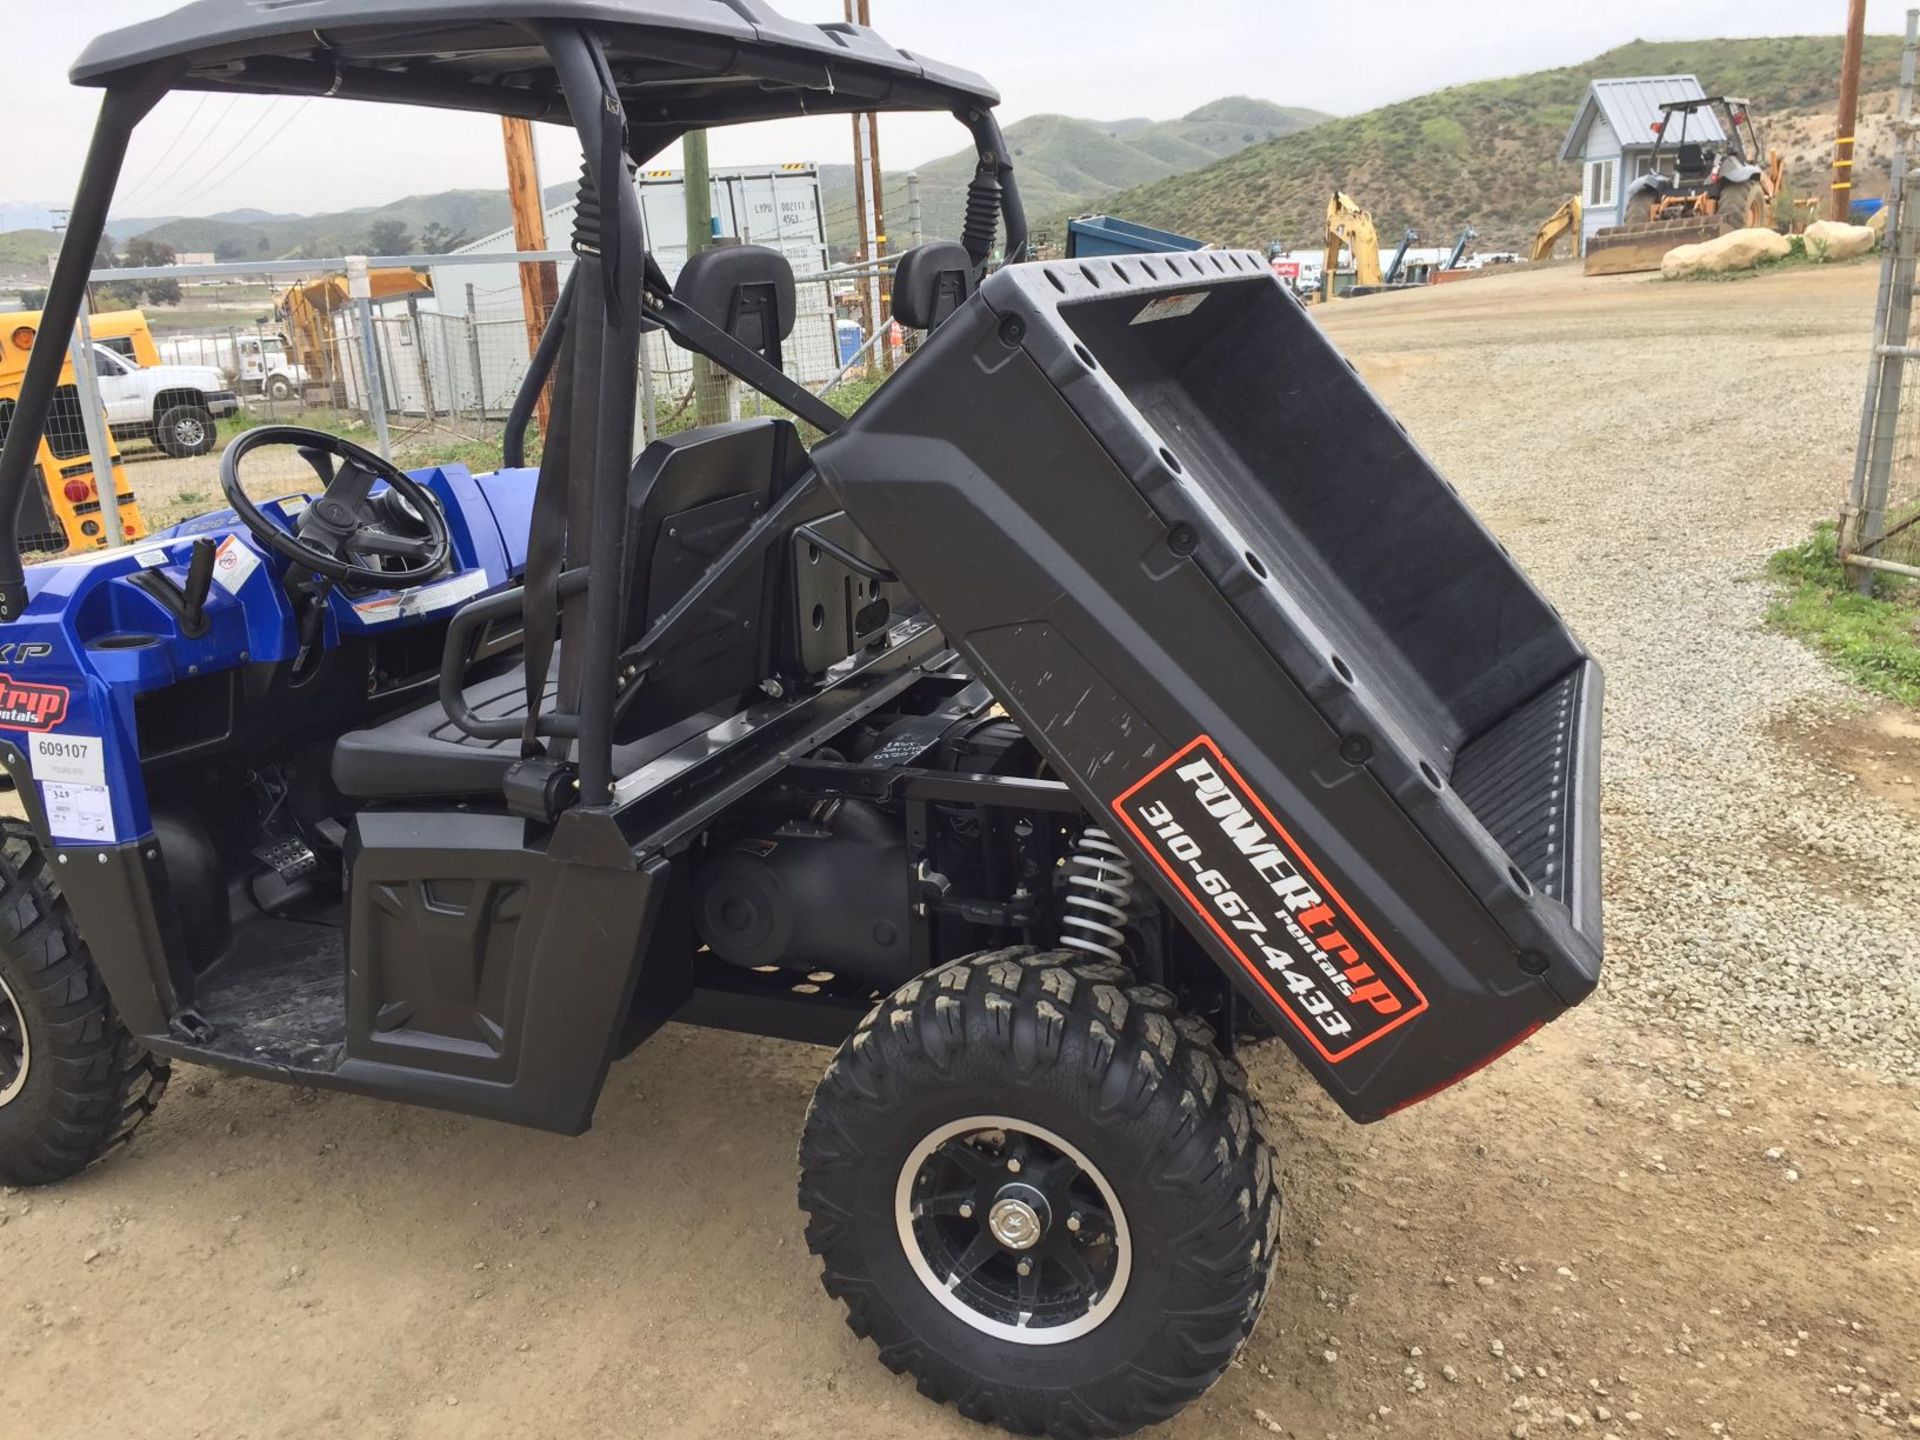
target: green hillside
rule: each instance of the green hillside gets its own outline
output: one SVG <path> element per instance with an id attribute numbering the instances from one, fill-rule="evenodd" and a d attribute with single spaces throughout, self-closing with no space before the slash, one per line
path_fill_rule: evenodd
<path id="1" fill-rule="evenodd" d="M 1294 133 L 1328 119 L 1323 113 L 1244 97 L 1216 101 L 1179 120 L 1098 122 L 1057 115 L 1030 116 L 1008 127 L 1006 134 L 1029 213 L 1037 217 L 1077 211 L 1103 203 L 1111 194 L 1197 169 L 1272 137 Z M 918 167 L 925 235 L 957 239 L 964 220 L 966 190 L 975 170 L 975 157 L 969 149 Z M 822 166 L 822 182 L 830 239 L 837 249 L 851 245 L 854 230 L 854 192 L 851 166 Z M 887 219 L 896 237 L 904 237 L 908 206 L 906 175 L 889 173 L 886 200 Z"/>
<path id="2" fill-rule="evenodd" d="M 1102 200 L 1103 207 L 1129 219 L 1224 243 L 1262 246 L 1275 238 L 1300 247 L 1317 242 L 1332 189 L 1346 189 L 1372 210 L 1384 237 L 1410 224 L 1439 244 L 1470 223 L 1481 232 L 1483 245 L 1517 246 L 1579 184 L 1577 169 L 1557 162 L 1559 147 L 1592 78 L 1695 72 L 1709 91 L 1750 97 L 1764 138 L 1768 113 L 1832 100 L 1837 94 L 1842 42 L 1838 36 L 1631 43 L 1576 66 L 1451 88 L 1258 143 L 1204 169 L 1146 184 Z M 1869 37 L 1863 84 L 1868 92 L 1897 84 L 1901 43 L 1892 37 Z M 1034 206 L 1036 216 L 1063 217 L 1073 206 Z"/>
<path id="3" fill-rule="evenodd" d="M 31 229 L 0 233 L 0 278 L 44 284 L 48 273 L 46 256 L 58 248 L 58 238 L 51 231 Z"/>
<path id="4" fill-rule="evenodd" d="M 429 195 L 415 195 L 383 206 L 310 216 L 263 216 L 257 220 L 220 217 L 175 219 L 147 232 L 148 238 L 173 246 L 178 251 L 212 252 L 229 261 L 358 253 L 370 249 L 373 227 L 381 221 L 403 224 L 416 248 L 430 226 L 439 226 L 444 234 L 476 239 L 505 227 L 511 219 L 505 191 L 455 190 Z"/>

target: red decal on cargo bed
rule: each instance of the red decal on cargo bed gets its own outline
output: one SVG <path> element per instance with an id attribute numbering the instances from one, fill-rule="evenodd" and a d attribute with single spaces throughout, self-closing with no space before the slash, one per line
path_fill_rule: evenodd
<path id="1" fill-rule="evenodd" d="M 1202 735 L 1115 799 L 1113 810 L 1192 907 L 1325 1060 L 1337 1064 L 1423 1013 L 1429 1004 L 1420 990 L 1213 742 Z"/>
<path id="2" fill-rule="evenodd" d="M 65 720 L 69 703 L 69 691 L 66 687 L 18 682 L 0 673 L 0 727 L 36 731 L 53 729 Z"/>

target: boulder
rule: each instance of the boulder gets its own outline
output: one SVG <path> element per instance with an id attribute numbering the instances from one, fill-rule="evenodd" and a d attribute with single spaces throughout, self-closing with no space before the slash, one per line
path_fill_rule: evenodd
<path id="1" fill-rule="evenodd" d="M 1731 232 L 1703 243 L 1679 246 L 1667 253 L 1662 265 L 1662 275 L 1669 280 L 1752 269 L 1763 261 L 1785 259 L 1792 251 L 1788 238 L 1768 229 L 1749 228 Z"/>
<path id="2" fill-rule="evenodd" d="M 1872 226 L 1830 221 L 1818 221 L 1808 226 L 1804 238 L 1808 255 L 1817 262 L 1840 261 L 1854 258 L 1874 251 L 1878 237 Z"/>

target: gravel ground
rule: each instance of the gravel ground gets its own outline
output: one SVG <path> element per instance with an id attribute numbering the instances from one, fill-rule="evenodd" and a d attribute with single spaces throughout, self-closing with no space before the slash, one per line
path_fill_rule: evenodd
<path id="1" fill-rule="evenodd" d="M 1837 508 L 1863 374 L 1873 274 L 1859 267 L 1712 286 L 1583 281 L 1570 266 L 1335 307 L 1328 327 L 1609 666 L 1606 814 L 1609 967 L 1601 995 L 1488 1071 L 1385 1125 L 1357 1131 L 1276 1048 L 1249 1056 L 1255 1086 L 1272 1113 L 1289 1215 L 1263 1322 L 1221 1385 L 1162 1432 L 1167 1440 L 1359 1440 L 1392 1435 L 1444 1440 L 1804 1440 L 1920 1433 L 1920 1091 L 1912 1083 L 1914 900 L 1920 724 L 1855 699 L 1811 654 L 1763 630 L 1762 558 Z M 969 1440 L 988 1435 L 886 1373 L 820 1290 L 793 1204 L 793 1144 L 823 1057 L 801 1047 L 671 1027 L 611 1075 L 591 1134 L 575 1140 L 186 1069 L 132 1152 L 54 1191 L 0 1194 L 0 1440 L 353 1436 L 417 1440 L 614 1435 Z"/>
<path id="2" fill-rule="evenodd" d="M 1608 672 L 1605 790 L 1609 999 L 1647 1025 L 1815 1041 L 1835 1057 L 1899 1075 L 1920 1075 L 1920 968 L 1909 963 L 1920 949 L 1920 817 L 1892 806 L 1863 804 L 1847 778 L 1768 732 L 1781 715 L 1829 716 L 1859 703 L 1817 655 L 1761 625 L 1771 588 L 1758 576 L 1769 552 L 1804 538 L 1814 521 L 1837 514 L 1850 473 L 1876 271 L 1861 265 L 1720 284 L 1670 285 L 1634 277 L 1588 282 L 1570 267 L 1482 283 L 1480 294 L 1414 296 L 1394 313 L 1337 308 L 1328 327 L 1601 659 Z M 1463 378 L 1498 400 L 1499 419 L 1461 398 Z"/>

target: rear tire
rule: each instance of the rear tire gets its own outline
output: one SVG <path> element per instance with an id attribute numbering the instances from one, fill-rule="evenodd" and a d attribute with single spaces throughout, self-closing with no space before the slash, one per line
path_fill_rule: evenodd
<path id="1" fill-rule="evenodd" d="M 1281 1207 L 1258 1107 L 1246 1098 L 1244 1073 L 1221 1055 L 1205 1023 L 1176 1017 L 1173 997 L 1157 987 L 1133 986 L 1123 969 L 1070 953 L 1014 949 L 978 955 L 909 982 L 878 1006 L 840 1050 L 816 1092 L 802 1139 L 800 1200 L 827 1291 L 846 1304 L 850 1329 L 874 1342 L 888 1369 L 914 1374 L 921 1392 L 974 1420 L 1065 1440 L 1122 1435 L 1173 1416 L 1217 1381 L 1252 1330 L 1268 1287 Z"/>
<path id="2" fill-rule="evenodd" d="M 72 1177 L 128 1141 L 156 1106 L 168 1082 L 169 1066 L 140 1047 L 115 1013 L 100 976 L 52 879 L 38 840 L 24 824 L 11 821 L 0 824 L 0 1181 L 16 1185 L 44 1185 Z"/>
<path id="3" fill-rule="evenodd" d="M 155 433 L 155 441 L 160 448 L 173 458 L 192 458 L 212 452 L 217 442 L 217 425 L 210 411 L 201 405 L 184 404 L 171 407 L 160 416 Z"/>

